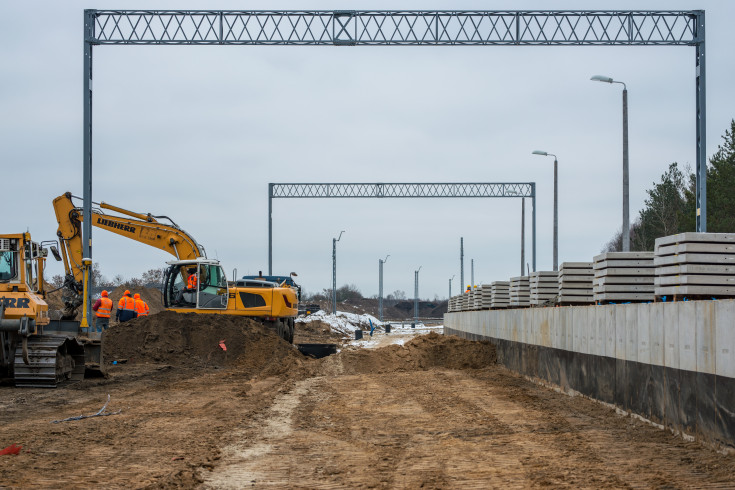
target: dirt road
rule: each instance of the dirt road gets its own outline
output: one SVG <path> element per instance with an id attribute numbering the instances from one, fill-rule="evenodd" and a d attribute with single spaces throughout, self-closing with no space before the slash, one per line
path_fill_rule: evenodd
<path id="1" fill-rule="evenodd" d="M 570 397 L 538 386 L 495 365 L 492 346 L 431 334 L 403 345 L 367 350 L 346 349 L 324 360 L 296 360 L 289 355 L 280 359 L 289 371 L 260 366 L 184 369 L 177 365 L 128 364 L 114 368 L 109 379 L 85 380 L 83 384 L 55 390 L 24 390 L 0 386 L 0 448 L 16 442 L 24 447 L 18 456 L 0 456 L 0 486 L 62 488 L 182 487 L 239 488 L 245 486 L 315 488 L 373 487 L 480 488 L 523 488 L 536 486 L 697 488 L 732 487 L 735 460 L 637 421 L 588 400 Z M 119 415 L 52 424 L 52 420 L 97 411 L 110 393 L 110 411 L 123 410 Z"/>

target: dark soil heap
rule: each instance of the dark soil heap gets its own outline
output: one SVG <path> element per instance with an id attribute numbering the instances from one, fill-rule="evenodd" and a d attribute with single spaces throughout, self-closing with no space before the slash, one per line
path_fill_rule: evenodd
<path id="1" fill-rule="evenodd" d="M 270 374 L 277 374 L 301 359 L 301 355 L 289 344 L 259 322 L 243 317 L 215 314 L 177 313 L 170 311 L 164 311 L 155 315 L 139 318 L 113 326 L 105 333 L 104 354 L 106 362 L 123 359 L 130 363 L 161 363 L 182 368 L 225 367 L 232 366 L 244 371 L 266 371 Z M 226 351 L 219 345 L 222 340 L 226 347 Z"/>
<path id="2" fill-rule="evenodd" d="M 453 336 L 444 336 L 433 332 L 413 338 L 403 346 L 392 345 L 378 349 L 345 350 L 336 355 L 323 359 L 318 369 L 326 374 L 364 374 L 419 370 L 425 370 L 433 368 L 458 369 L 480 369 L 495 364 L 497 357 L 495 348 L 489 341 L 472 341 Z"/>

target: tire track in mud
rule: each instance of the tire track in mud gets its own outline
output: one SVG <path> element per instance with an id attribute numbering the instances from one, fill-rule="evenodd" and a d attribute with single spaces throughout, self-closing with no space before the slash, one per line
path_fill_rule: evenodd
<path id="1" fill-rule="evenodd" d="M 373 374 L 320 376 L 296 383 L 291 391 L 276 398 L 275 403 L 238 433 L 238 442 L 223 450 L 223 461 L 206 478 L 206 487 L 278 486 L 313 488 L 417 487 L 430 488 L 526 488 L 532 486 L 588 488 L 655 487 L 680 488 L 718 488 L 730 482 L 735 460 L 669 437 L 664 432 L 622 416 L 589 400 L 574 398 L 537 386 L 497 366 L 480 370 L 453 370 L 437 369 Z"/>

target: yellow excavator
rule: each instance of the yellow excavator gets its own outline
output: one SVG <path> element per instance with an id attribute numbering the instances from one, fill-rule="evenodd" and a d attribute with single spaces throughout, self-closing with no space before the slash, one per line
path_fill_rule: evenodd
<path id="1" fill-rule="evenodd" d="M 0 376 L 14 378 L 15 386 L 55 388 L 57 383 L 69 380 L 82 380 L 86 369 L 99 372 L 101 368 L 101 344 L 99 340 L 93 340 L 82 334 L 79 327 L 80 323 L 73 321 L 51 320 L 49 316 L 44 277 L 44 268 L 49 249 L 45 245 L 53 244 L 50 248 L 57 260 L 61 260 L 54 241 L 37 243 L 31 240 L 30 233 L 0 235 Z"/>
<path id="2" fill-rule="evenodd" d="M 130 239 L 166 251 L 177 259 L 166 263 L 162 294 L 164 306 L 169 310 L 181 313 L 216 314 L 243 316 L 262 321 L 288 342 L 293 343 L 294 321 L 298 313 L 298 299 L 296 289 L 285 284 L 262 280 L 245 280 L 228 282 L 224 270 L 218 260 L 207 258 L 205 249 L 193 238 L 168 217 L 136 212 L 102 202 L 92 209 L 92 225 L 112 232 Z M 82 240 L 81 233 L 82 209 L 73 203 L 74 196 L 68 192 L 54 199 L 53 204 L 59 226 L 57 233 L 65 270 L 64 318 L 74 318 L 79 307 L 83 305 L 85 265 L 82 258 Z"/>

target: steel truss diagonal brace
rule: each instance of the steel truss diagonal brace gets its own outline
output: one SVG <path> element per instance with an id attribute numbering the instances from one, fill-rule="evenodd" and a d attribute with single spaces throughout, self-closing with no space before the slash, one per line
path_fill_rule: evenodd
<path id="1" fill-rule="evenodd" d="M 273 221 L 272 217 L 273 199 L 318 198 L 530 198 L 532 202 L 532 261 L 533 271 L 536 271 L 536 182 L 519 182 L 517 183 L 269 183 L 268 188 L 268 265 L 269 275 L 273 275 L 272 266 L 273 253 L 272 248 Z"/>

